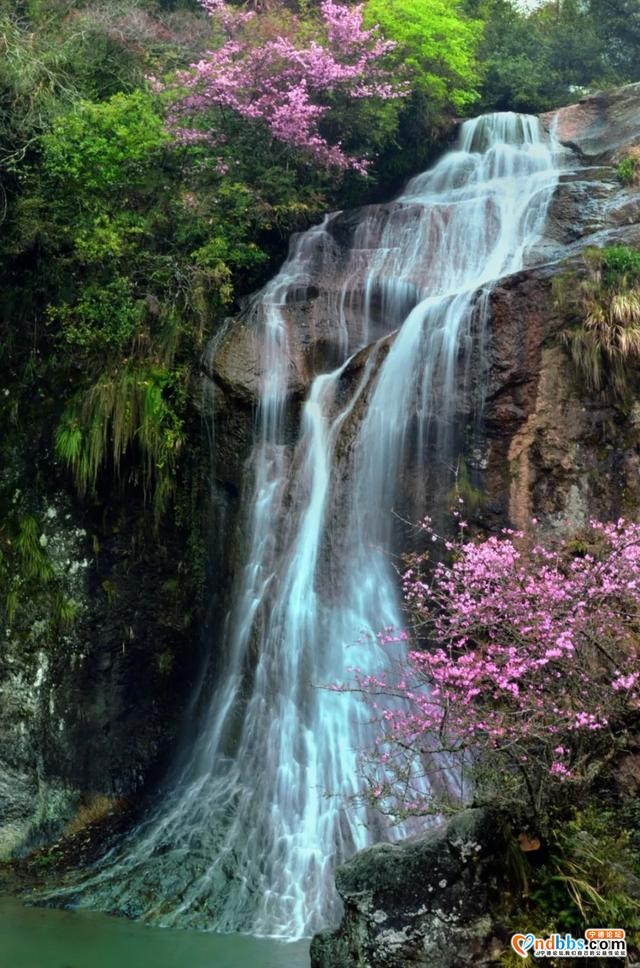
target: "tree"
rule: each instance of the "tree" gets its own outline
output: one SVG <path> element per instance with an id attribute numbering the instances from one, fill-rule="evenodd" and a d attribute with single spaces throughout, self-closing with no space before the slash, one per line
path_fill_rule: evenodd
<path id="1" fill-rule="evenodd" d="M 482 101 L 484 106 L 504 110 L 517 110 L 535 112 L 551 109 L 575 99 L 577 88 L 603 84 L 608 72 L 604 64 L 602 43 L 597 35 L 589 8 L 575 0 L 568 0 L 559 7 L 556 3 L 547 3 L 528 13 L 519 10 L 508 0 L 491 0 L 483 5 L 486 27 L 480 50 L 483 76 Z"/>
<path id="2" fill-rule="evenodd" d="M 338 169 L 354 168 L 364 174 L 368 161 L 348 155 L 340 142 L 330 143 L 321 131 L 322 121 L 335 105 L 346 99 L 353 106 L 357 101 L 375 98 L 383 101 L 401 96 L 403 89 L 392 81 L 384 66 L 384 60 L 395 44 L 382 38 L 377 27 L 364 29 L 362 5 L 351 7 L 323 0 L 309 40 L 309 24 L 279 9 L 277 21 L 272 16 L 234 10 L 221 0 L 200 0 L 211 17 L 222 42 L 190 70 L 179 74 L 178 82 L 187 92 L 175 102 L 170 121 L 178 138 L 187 144 L 207 138 L 213 144 L 225 136 L 222 120 L 225 111 L 232 111 L 247 121 L 265 127 L 274 139 L 302 152 L 321 165 Z"/>
<path id="3" fill-rule="evenodd" d="M 589 6 L 595 29 L 603 46 L 605 60 L 612 74 L 621 81 L 631 82 L 640 80 L 640 7 L 635 0 L 589 0 Z"/>
<path id="4" fill-rule="evenodd" d="M 403 577 L 404 598 L 413 621 L 413 631 L 385 631 L 382 641 L 409 641 L 410 649 L 394 676 L 358 676 L 358 687 L 372 703 L 382 727 L 376 749 L 365 762 L 371 797 L 380 807 L 398 816 L 438 811 L 467 796 L 499 804 L 517 813 L 524 807 L 530 820 L 542 822 L 547 809 L 567 786 L 587 786 L 615 749 L 640 708 L 640 526 L 621 519 L 612 525 L 594 521 L 582 536 L 543 543 L 511 530 L 478 542 L 464 540 L 465 522 L 460 521 L 460 541 L 445 543 L 454 561 L 436 565 L 431 578 L 426 577 L 426 554 L 415 556 Z M 437 782 L 437 768 L 448 772 L 448 793 Z M 429 518 L 421 524 L 427 538 L 438 542 Z"/>
<path id="5" fill-rule="evenodd" d="M 432 101 L 432 109 L 450 107 L 463 112 L 477 100 L 479 75 L 477 59 L 477 49 L 483 26 L 481 19 L 465 17 L 461 10 L 461 5 L 444 0 L 369 0 L 366 10 L 367 23 L 380 23 L 386 36 L 396 42 L 395 61 L 399 70 L 401 66 L 411 78 L 413 92 Z"/>
<path id="6" fill-rule="evenodd" d="M 483 107 L 509 110 L 540 111 L 554 108 L 574 100 L 580 91 L 620 85 L 640 78 L 640 9 L 635 0 L 550 0 L 527 10 L 507 0 L 466 0 L 466 7 L 471 13 L 484 19 L 486 25 L 479 53 L 483 77 L 481 87 Z"/>

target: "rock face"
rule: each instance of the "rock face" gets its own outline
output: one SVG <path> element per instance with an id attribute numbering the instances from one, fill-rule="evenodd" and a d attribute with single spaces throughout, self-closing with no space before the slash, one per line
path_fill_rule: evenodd
<path id="1" fill-rule="evenodd" d="M 638 106 L 640 99 L 640 84 L 632 84 L 614 91 L 599 93 L 585 97 L 578 103 L 544 115 L 544 120 L 549 124 L 553 124 L 556 135 L 564 143 L 578 151 L 584 158 L 592 160 L 611 160 L 621 148 L 640 143 L 640 133 L 638 123 Z"/>
<path id="2" fill-rule="evenodd" d="M 494 924 L 490 913 L 499 895 L 499 868 L 497 859 L 502 857 L 504 843 L 494 818 L 479 810 L 469 810 L 456 816 L 447 826 L 434 829 L 424 836 L 396 845 L 380 845 L 365 850 L 337 870 L 336 883 L 344 903 L 345 913 L 339 929 L 316 936 L 311 947 L 311 968 L 456 968 L 461 965 L 486 965 L 492 963 Z"/>
<path id="3" fill-rule="evenodd" d="M 567 323 L 554 302 L 553 281 L 560 273 L 585 271 L 581 255 L 588 246 L 624 245 L 640 247 L 640 187 L 623 188 L 616 177 L 614 165 L 580 166 L 562 178 L 551 207 L 544 244 L 552 258 L 543 265 L 500 281 L 491 294 L 488 378 L 485 414 L 487 436 L 486 485 L 488 515 L 524 528 L 533 515 L 550 531 L 562 531 L 569 522 L 578 526 L 592 517 L 610 518 L 637 509 L 639 500 L 640 436 L 638 405 L 615 405 L 603 395 L 587 392 L 559 339 Z M 547 118 L 562 139 L 603 159 L 619 159 L 625 146 L 640 142 L 640 85 L 633 85 L 608 95 L 597 95 Z M 637 374 L 629 367 L 629 385 L 637 390 Z"/>
<path id="4" fill-rule="evenodd" d="M 166 531 L 153 546 L 141 546 L 135 530 L 143 507 L 113 507 L 113 517 L 95 521 L 78 507 L 64 490 L 54 487 L 36 497 L 21 491 L 16 500 L 25 500 L 38 524 L 38 539 L 54 571 L 55 580 L 73 604 L 76 616 L 67 627 L 51 621 L 44 589 L 20 605 L 11 621 L 0 620 L 0 859 L 18 856 L 58 837 L 81 806 L 88 807 L 97 800 L 122 806 L 123 799 L 134 805 L 138 794 L 154 778 L 178 730 L 182 699 L 193 652 L 193 617 L 179 600 L 175 576 L 186 563 L 178 532 Z M 3 469 L 2 482 L 24 481 L 18 465 Z"/>
<path id="5" fill-rule="evenodd" d="M 567 163 L 549 212 L 546 229 L 532 260 L 537 267 L 501 281 L 491 293 L 484 372 L 472 372 L 470 383 L 458 392 L 456 422 L 471 442 L 463 459 L 486 495 L 477 522 L 482 526 L 501 526 L 508 520 L 521 526 L 535 514 L 549 530 L 559 529 L 568 517 L 579 522 L 594 514 L 609 516 L 630 507 L 639 490 L 637 481 L 638 413 L 627 413 L 584 391 L 559 337 L 566 322 L 554 306 L 552 283 L 557 274 L 580 267 L 584 248 L 617 243 L 640 245 L 640 190 L 621 186 L 615 167 L 625 148 L 640 141 L 640 84 L 616 91 L 594 96 L 542 118 L 567 148 Z M 369 363 L 373 346 L 381 359 L 394 339 L 399 304 L 395 293 L 393 317 L 384 291 L 365 286 L 363 267 L 372 250 L 389 244 L 389 231 L 411 231 L 411 206 L 405 206 L 400 214 L 392 203 L 338 214 L 317 230 L 315 253 L 299 286 L 287 297 L 289 398 L 302 404 L 317 373 L 329 371 L 345 348 L 340 338 L 355 346 L 362 342 L 363 307 L 370 322 L 369 342 L 340 377 L 347 400 Z M 222 522 L 235 535 L 220 572 L 227 577 L 235 569 L 245 528 L 242 513 L 251 484 L 245 471 L 254 435 L 259 390 L 268 362 L 262 327 L 254 325 L 250 308 L 239 320 L 231 321 L 220 339 L 212 346 L 206 368 L 212 392 L 216 440 L 215 491 Z M 403 471 L 397 512 L 412 519 L 423 495 L 437 493 L 440 481 L 429 479 L 439 461 L 429 458 Z M 361 409 L 359 405 L 346 421 L 336 451 L 338 461 L 348 456 Z M 472 423 L 482 397 L 484 416 L 483 437 L 479 441 Z M 297 438 L 300 411 L 291 406 L 291 426 L 286 446 Z M 407 287 L 407 305 L 411 307 L 413 295 Z"/>

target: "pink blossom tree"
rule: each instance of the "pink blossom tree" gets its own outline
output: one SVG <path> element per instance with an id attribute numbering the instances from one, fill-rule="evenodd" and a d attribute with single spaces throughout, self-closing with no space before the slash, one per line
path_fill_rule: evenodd
<path id="1" fill-rule="evenodd" d="M 200 61 L 176 77 L 180 92 L 171 111 L 170 123 L 178 138 L 186 143 L 206 139 L 219 141 L 225 111 L 266 128 L 273 139 L 299 151 L 320 165 L 336 169 L 354 169 L 364 174 L 369 160 L 350 156 L 339 141 L 331 143 L 321 132 L 321 123 L 342 100 L 394 99 L 405 93 L 401 85 L 392 82 L 384 66 L 385 55 L 396 45 L 382 38 L 377 27 L 364 29 L 362 5 L 351 7 L 328 0 L 323 0 L 313 31 L 282 9 L 277 23 L 268 15 L 240 11 L 225 4 L 223 0 L 199 0 L 215 25 L 219 44 Z"/>
<path id="2" fill-rule="evenodd" d="M 555 798 L 588 783 L 622 744 L 625 732 L 640 708 L 640 526 L 622 519 L 608 525 L 594 520 L 582 536 L 544 543 L 511 529 L 479 542 L 464 539 L 466 525 L 458 513 L 459 540 L 445 542 L 451 563 L 440 563 L 429 571 L 427 554 L 414 555 L 403 577 L 404 598 L 413 623 L 410 631 L 385 630 L 382 642 L 409 642 L 409 651 L 391 676 L 358 675 L 357 687 L 370 701 L 381 728 L 376 748 L 364 761 L 370 796 L 386 812 L 401 816 L 439 811 L 469 797 L 498 799 L 511 805 L 528 802 L 527 812 L 539 818 Z M 431 544 L 441 541 L 427 518 L 420 526 Z"/>

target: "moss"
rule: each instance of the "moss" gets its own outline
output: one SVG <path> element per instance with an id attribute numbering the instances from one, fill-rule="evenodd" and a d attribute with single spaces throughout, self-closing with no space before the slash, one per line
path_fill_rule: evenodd
<path id="1" fill-rule="evenodd" d="M 48 527 L 33 514 L 22 514 L 18 503 L 6 513 L 0 526 L 0 599 L 3 605 L 6 620 L 13 633 L 32 638 L 41 638 L 45 633 L 54 635 L 74 623 L 80 605 L 73 597 L 64 566 L 53 559 L 49 545 Z"/>
<path id="2" fill-rule="evenodd" d="M 461 500 L 464 504 L 466 511 L 471 514 L 483 508 L 486 504 L 488 499 L 486 493 L 474 484 L 471 478 L 466 462 L 461 461 L 458 466 L 454 486 L 450 491 L 448 497 L 449 502 L 454 504 Z"/>
<path id="3" fill-rule="evenodd" d="M 114 604 L 118 597 L 118 588 L 116 583 L 109 579 L 104 579 L 101 583 L 101 587 L 107 598 L 107 600 L 110 606 Z"/>

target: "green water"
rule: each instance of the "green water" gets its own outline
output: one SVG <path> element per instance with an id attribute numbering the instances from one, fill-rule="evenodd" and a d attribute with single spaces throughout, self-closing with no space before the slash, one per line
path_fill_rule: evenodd
<path id="1" fill-rule="evenodd" d="M 72 912 L 22 906 L 16 899 L 0 897 L 0 968 L 309 968 L 308 942 L 288 944 L 229 935 L 216 935 L 187 931 L 155 929 L 121 919 L 86 911 Z"/>

